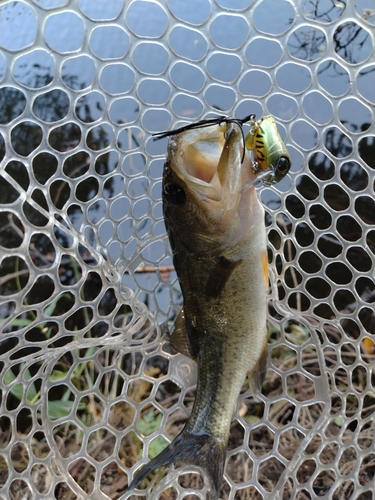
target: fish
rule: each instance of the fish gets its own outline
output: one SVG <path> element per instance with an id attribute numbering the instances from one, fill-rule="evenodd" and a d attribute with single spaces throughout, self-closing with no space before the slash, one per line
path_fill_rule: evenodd
<path id="1" fill-rule="evenodd" d="M 196 361 L 198 374 L 196 395 L 192 411 L 181 433 L 157 456 L 136 473 L 127 490 L 135 488 L 157 467 L 175 464 L 190 464 L 201 468 L 207 476 L 210 486 L 210 499 L 218 499 L 223 476 L 231 421 L 245 377 L 249 376 L 253 391 L 260 387 L 267 360 L 267 313 L 268 263 L 264 211 L 255 189 L 257 178 L 249 152 L 245 146 L 241 123 L 229 121 L 222 123 L 210 124 L 206 127 L 194 129 L 189 128 L 170 137 L 167 157 L 163 173 L 162 193 L 164 218 L 173 255 L 173 261 L 183 294 L 183 306 L 168 337 L 173 347 Z"/>

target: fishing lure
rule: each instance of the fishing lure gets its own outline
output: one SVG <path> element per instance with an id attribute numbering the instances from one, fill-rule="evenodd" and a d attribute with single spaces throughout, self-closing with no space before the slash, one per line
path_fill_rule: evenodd
<path id="1" fill-rule="evenodd" d="M 245 148 L 253 152 L 254 162 L 253 168 L 255 173 L 268 172 L 268 175 L 262 177 L 262 182 L 266 185 L 272 185 L 282 180 L 288 172 L 291 166 L 291 159 L 287 149 L 278 131 L 274 118 L 270 115 L 257 120 L 255 114 L 251 114 L 241 119 L 227 117 L 223 115 L 215 118 L 207 119 L 166 132 L 153 134 L 156 140 L 166 137 L 179 134 L 189 130 L 224 124 L 228 126 L 232 123 L 236 123 L 242 129 L 242 125 L 249 121 L 250 129 L 245 138 L 242 130 L 244 146 L 245 146 L 242 161 L 244 160 Z"/>
<path id="2" fill-rule="evenodd" d="M 254 159 L 254 168 L 256 172 L 271 169 L 271 173 L 266 179 L 265 184 L 269 185 L 274 184 L 282 180 L 288 172 L 291 166 L 291 159 L 287 149 L 278 131 L 274 118 L 271 116 L 267 116 L 257 121 L 254 121 L 250 126 L 250 130 L 245 139 L 245 145 L 247 149 L 253 151 Z"/>

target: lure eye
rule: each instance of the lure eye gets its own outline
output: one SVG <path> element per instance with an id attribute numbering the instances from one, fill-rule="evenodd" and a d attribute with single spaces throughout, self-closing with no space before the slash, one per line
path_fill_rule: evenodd
<path id="1" fill-rule="evenodd" d="M 174 204 L 178 205 L 183 203 L 186 199 L 186 194 L 183 188 L 182 188 L 177 184 L 173 182 L 167 182 L 164 186 L 164 190 L 163 188 L 165 199 L 173 204 Z"/>
<path id="2" fill-rule="evenodd" d="M 285 175 L 289 170 L 291 165 L 289 158 L 285 157 L 280 157 L 277 164 L 276 171 L 279 174 Z"/>

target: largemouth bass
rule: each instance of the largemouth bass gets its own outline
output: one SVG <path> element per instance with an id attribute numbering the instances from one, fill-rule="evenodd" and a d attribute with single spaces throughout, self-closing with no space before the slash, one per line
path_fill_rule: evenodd
<path id="1" fill-rule="evenodd" d="M 258 200 L 254 186 L 257 174 L 245 146 L 241 126 L 234 121 L 197 130 L 189 129 L 171 137 L 163 177 L 163 205 L 165 221 L 173 253 L 173 260 L 183 293 L 184 305 L 170 338 L 172 345 L 178 350 L 194 359 L 198 367 L 197 393 L 191 414 L 183 430 L 168 447 L 142 469 L 129 485 L 129 489 L 136 487 L 151 472 L 159 466 L 175 463 L 196 465 L 205 471 L 211 486 L 211 498 L 218 498 L 222 480 L 231 420 L 241 388 L 247 373 L 252 377 L 254 385 L 258 384 L 266 361 L 267 351 L 266 326 L 266 292 L 268 285 L 268 262 L 263 208 Z"/>

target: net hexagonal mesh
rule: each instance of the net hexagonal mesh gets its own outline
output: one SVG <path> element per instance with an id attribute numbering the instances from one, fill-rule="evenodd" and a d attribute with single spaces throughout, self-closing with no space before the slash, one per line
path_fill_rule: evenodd
<path id="1" fill-rule="evenodd" d="M 182 300 L 162 219 L 161 182 L 167 140 L 153 141 L 151 134 L 217 114 L 236 116 L 273 114 L 294 161 L 290 173 L 280 184 L 257 191 L 265 207 L 269 246 L 270 275 L 268 372 L 261 392 L 252 396 L 245 384 L 233 418 L 221 495 L 225 499 L 373 499 L 375 466 L 374 437 L 375 280 L 374 123 L 374 7 L 371 1 L 295 0 L 94 1 L 86 0 L 3 1 L 0 6 L 0 200 L 1 204 L 0 251 L 0 499 L 114 499 L 130 497 L 123 492 L 136 471 L 179 433 L 192 407 L 196 378 L 195 365 L 162 339 L 160 325 L 175 317 Z M 204 499 L 210 486 L 199 469 L 185 466 L 154 477 L 139 497 Z"/>

